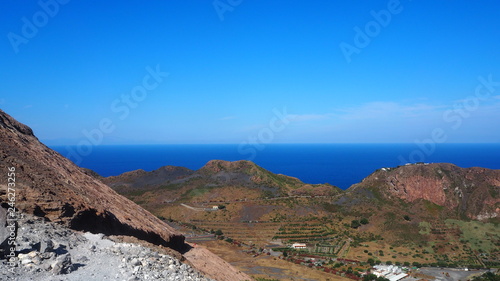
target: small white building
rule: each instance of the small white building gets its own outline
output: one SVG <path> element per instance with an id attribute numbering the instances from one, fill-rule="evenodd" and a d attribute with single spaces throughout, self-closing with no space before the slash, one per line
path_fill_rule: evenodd
<path id="1" fill-rule="evenodd" d="M 305 243 L 293 243 L 291 247 L 295 249 L 306 249 L 307 247 Z"/>
<path id="2" fill-rule="evenodd" d="M 214 206 L 216 205 L 212 206 L 212 209 L 217 210 L 219 209 L 219 206 Z"/>
<path id="3" fill-rule="evenodd" d="M 408 275 L 408 274 L 404 273 L 400 267 L 392 265 L 375 265 L 373 270 L 372 273 L 379 277 L 384 277 L 390 280 L 391 281 L 398 281 L 402 279 Z"/>

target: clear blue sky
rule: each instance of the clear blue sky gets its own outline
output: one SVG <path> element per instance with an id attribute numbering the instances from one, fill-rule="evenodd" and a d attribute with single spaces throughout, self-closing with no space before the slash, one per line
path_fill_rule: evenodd
<path id="1" fill-rule="evenodd" d="M 447 142 L 500 142 L 500 1 L 408 1 L 371 1 L 355 0 L 333 1 L 265 1 L 233 0 L 207 1 L 60 1 L 21 1 L 5 0 L 0 5 L 2 24 L 0 28 L 0 108 L 33 128 L 39 138 L 49 144 L 75 144 L 85 137 L 84 131 L 101 130 L 103 138 L 98 144 L 240 143 L 252 139 L 275 143 L 373 143 L 412 142 L 432 137 L 433 131 L 439 129 L 445 134 Z M 161 73 L 158 82 L 147 75 L 157 67 Z M 138 99 L 124 102 L 122 96 L 130 96 L 133 91 Z M 479 77 L 493 81 L 482 86 Z M 104 131 L 99 125 L 106 122 Z"/>

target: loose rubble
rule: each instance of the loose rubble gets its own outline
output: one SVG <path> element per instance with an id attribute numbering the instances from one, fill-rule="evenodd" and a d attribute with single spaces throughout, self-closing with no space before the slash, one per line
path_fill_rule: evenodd
<path id="1" fill-rule="evenodd" d="M 1 260 L 0 266 L 2 273 L 0 280 L 74 280 L 78 281 L 99 280 L 194 280 L 198 281 L 213 280 L 207 278 L 187 264 L 183 263 L 171 256 L 157 252 L 147 247 L 131 243 L 120 243 L 109 240 L 101 234 L 81 233 L 70 230 L 62 226 L 47 222 L 37 218 L 31 217 L 20 220 L 16 241 L 18 254 L 14 264 L 9 264 L 7 260 Z"/>

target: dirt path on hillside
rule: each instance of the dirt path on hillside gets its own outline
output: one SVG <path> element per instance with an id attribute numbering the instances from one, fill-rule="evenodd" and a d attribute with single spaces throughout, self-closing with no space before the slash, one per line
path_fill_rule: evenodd
<path id="1" fill-rule="evenodd" d="M 250 276 L 238 270 L 234 267 L 202 246 L 192 244 L 192 249 L 187 252 L 183 255 L 196 269 L 202 272 L 208 276 L 215 279 L 219 281 L 236 281 L 253 280 Z"/>

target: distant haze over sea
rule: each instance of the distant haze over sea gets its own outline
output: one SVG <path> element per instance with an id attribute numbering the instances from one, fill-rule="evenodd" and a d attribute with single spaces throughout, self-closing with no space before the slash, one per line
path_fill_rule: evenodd
<path id="1" fill-rule="evenodd" d="M 92 152 L 82 160 L 80 166 L 91 169 L 103 176 L 110 176 L 133 170 L 140 169 L 150 171 L 165 165 L 180 166 L 195 170 L 199 169 L 209 161 L 214 159 L 231 161 L 244 160 L 251 160 L 260 166 L 275 173 L 296 177 L 306 183 L 329 183 L 345 189 L 361 180 L 379 168 L 402 165 L 408 162 L 427 162 L 432 163 L 443 162 L 452 163 L 461 167 L 481 167 L 493 169 L 500 169 L 500 144 L 443 144 L 420 146 L 413 144 L 269 144 L 255 149 L 255 154 L 248 153 L 236 144 L 212 145 L 143 145 L 97 146 L 92 148 Z M 65 146 L 51 146 L 51 148 L 68 157 L 68 151 L 77 147 Z"/>

